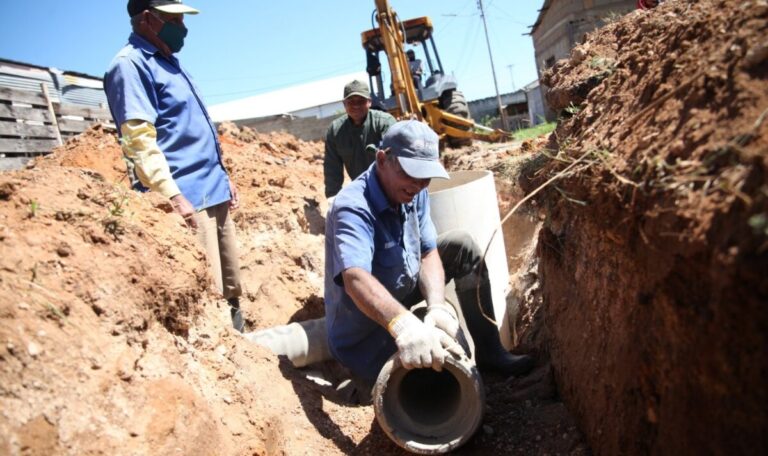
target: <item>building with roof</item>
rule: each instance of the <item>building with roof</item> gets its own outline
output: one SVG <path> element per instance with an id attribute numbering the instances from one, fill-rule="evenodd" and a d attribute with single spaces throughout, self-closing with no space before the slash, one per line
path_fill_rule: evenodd
<path id="1" fill-rule="evenodd" d="M 539 81 L 538 79 L 524 86 L 522 90 L 525 92 L 526 96 L 528 112 L 528 116 L 530 120 L 530 126 L 534 126 L 546 121 L 546 108 Z"/>
<path id="2" fill-rule="evenodd" d="M 208 106 L 209 113 L 214 122 L 229 121 L 245 121 L 254 119 L 284 115 L 300 118 L 325 118 L 339 115 L 345 111 L 342 102 L 344 85 L 355 79 L 367 81 L 367 74 L 363 71 L 285 88 L 249 97 Z"/>
<path id="3" fill-rule="evenodd" d="M 492 96 L 471 101 L 468 104 L 470 112 L 470 116 L 475 122 L 485 124 L 494 128 L 502 128 L 499 116 L 498 103 L 500 99 L 508 119 L 508 126 L 510 130 L 516 130 L 527 127 L 532 125 L 532 118 L 528 116 L 528 106 L 527 95 L 525 91 L 521 89 L 514 92 L 500 94 L 498 100 L 496 96 Z M 487 119 L 493 119 L 489 125 Z"/>
<path id="4" fill-rule="evenodd" d="M 280 131 L 289 133 L 300 139 L 307 140 L 322 140 L 332 120 L 345 112 L 342 101 L 343 97 L 343 87 L 349 82 L 356 79 L 367 81 L 367 72 L 358 72 L 327 79 L 288 87 L 270 92 L 209 106 L 208 111 L 214 122 L 232 121 L 241 126 L 247 126 L 261 133 L 276 132 Z"/>
<path id="5" fill-rule="evenodd" d="M 613 17 L 620 16 L 632 11 L 636 8 L 636 0 L 544 0 L 536 21 L 531 27 L 530 34 L 533 40 L 536 64 L 539 77 L 548 68 L 554 65 L 557 60 L 569 57 L 571 49 L 577 44 L 583 42 L 587 33 L 603 26 Z M 553 113 L 548 112 L 547 119 L 554 119 Z"/>

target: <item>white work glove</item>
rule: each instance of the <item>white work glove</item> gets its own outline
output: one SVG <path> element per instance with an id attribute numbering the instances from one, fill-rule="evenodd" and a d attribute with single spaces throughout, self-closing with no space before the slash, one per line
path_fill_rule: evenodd
<path id="1" fill-rule="evenodd" d="M 409 312 L 404 312 L 390 323 L 388 328 L 398 348 L 401 362 L 404 368 L 408 369 L 417 368 L 431 368 L 437 371 L 441 371 L 446 357 L 450 354 L 460 356 L 461 348 L 453 339 L 444 332 L 419 320 L 415 315 Z"/>
<path id="2" fill-rule="evenodd" d="M 428 306 L 426 315 L 424 319 L 424 323 L 437 328 L 443 331 L 453 339 L 456 340 L 459 328 L 459 323 L 451 308 L 446 304 L 433 304 Z"/>

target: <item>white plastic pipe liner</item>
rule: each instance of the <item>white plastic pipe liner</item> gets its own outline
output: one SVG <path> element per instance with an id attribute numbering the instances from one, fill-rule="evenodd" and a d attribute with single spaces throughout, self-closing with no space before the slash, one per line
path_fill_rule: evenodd
<path id="1" fill-rule="evenodd" d="M 310 320 L 278 326 L 254 332 L 242 334 L 244 337 L 252 342 L 267 348 L 277 355 L 285 355 L 296 368 L 303 367 L 318 362 L 327 360 L 332 358 L 328 345 L 325 317 L 318 319 Z"/>
<path id="2" fill-rule="evenodd" d="M 477 431 L 482 421 L 485 404 L 484 388 L 479 374 L 473 363 L 466 356 L 459 359 L 449 357 L 440 372 L 429 369 L 404 369 L 400 363 L 399 355 L 395 354 L 385 364 L 378 377 L 373 390 L 373 402 L 376 419 L 390 439 L 406 450 L 420 454 L 441 454 L 454 450 L 468 441 Z"/>
<path id="3" fill-rule="evenodd" d="M 502 344 L 509 350 L 512 346 L 512 339 L 507 314 L 506 296 L 509 290 L 509 274 L 502 230 L 500 226 L 500 218 L 494 179 L 491 171 L 461 171 L 449 173 L 450 180 L 433 179 L 428 189 L 431 203 L 430 208 L 433 221 L 439 234 L 456 229 L 468 231 L 483 252 L 488 248 L 485 259 L 490 278 L 496 323 L 499 327 Z M 452 283 L 446 290 L 446 297 L 454 303 L 459 304 Z M 497 231 L 488 247 L 489 240 L 498 227 Z"/>

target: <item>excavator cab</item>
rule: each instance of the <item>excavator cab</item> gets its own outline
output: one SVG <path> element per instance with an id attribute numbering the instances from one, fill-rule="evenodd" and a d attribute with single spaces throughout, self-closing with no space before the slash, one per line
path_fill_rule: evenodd
<path id="1" fill-rule="evenodd" d="M 435 100 L 439 101 L 441 96 L 457 89 L 457 82 L 454 76 L 445 74 L 432 34 L 433 28 L 431 21 L 428 17 L 420 17 L 401 22 L 406 44 L 411 46 L 408 52 L 414 52 L 415 59 L 410 66 L 411 77 L 416 87 L 419 99 L 422 103 Z M 362 42 L 367 58 L 367 70 L 369 77 L 369 82 L 372 92 L 372 102 L 374 108 L 387 111 L 391 111 L 397 108 L 397 103 L 389 81 L 385 80 L 382 74 L 379 52 L 385 51 L 381 36 L 381 31 L 377 28 L 362 32 Z M 422 74 L 416 75 L 420 66 Z"/>

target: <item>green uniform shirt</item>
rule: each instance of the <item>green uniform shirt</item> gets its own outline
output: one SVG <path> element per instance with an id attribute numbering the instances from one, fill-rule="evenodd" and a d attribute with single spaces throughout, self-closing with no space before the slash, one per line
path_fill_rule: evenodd
<path id="1" fill-rule="evenodd" d="M 343 170 L 345 170 L 351 181 L 364 172 L 375 161 L 375 151 L 366 151 L 366 145 L 378 145 L 387 129 L 396 122 L 393 116 L 385 112 L 376 110 L 369 110 L 368 115 L 362 125 L 358 126 L 354 125 L 346 114 L 333 121 L 326 134 L 324 163 L 325 197 L 335 196 L 341 188 L 343 181 Z"/>

